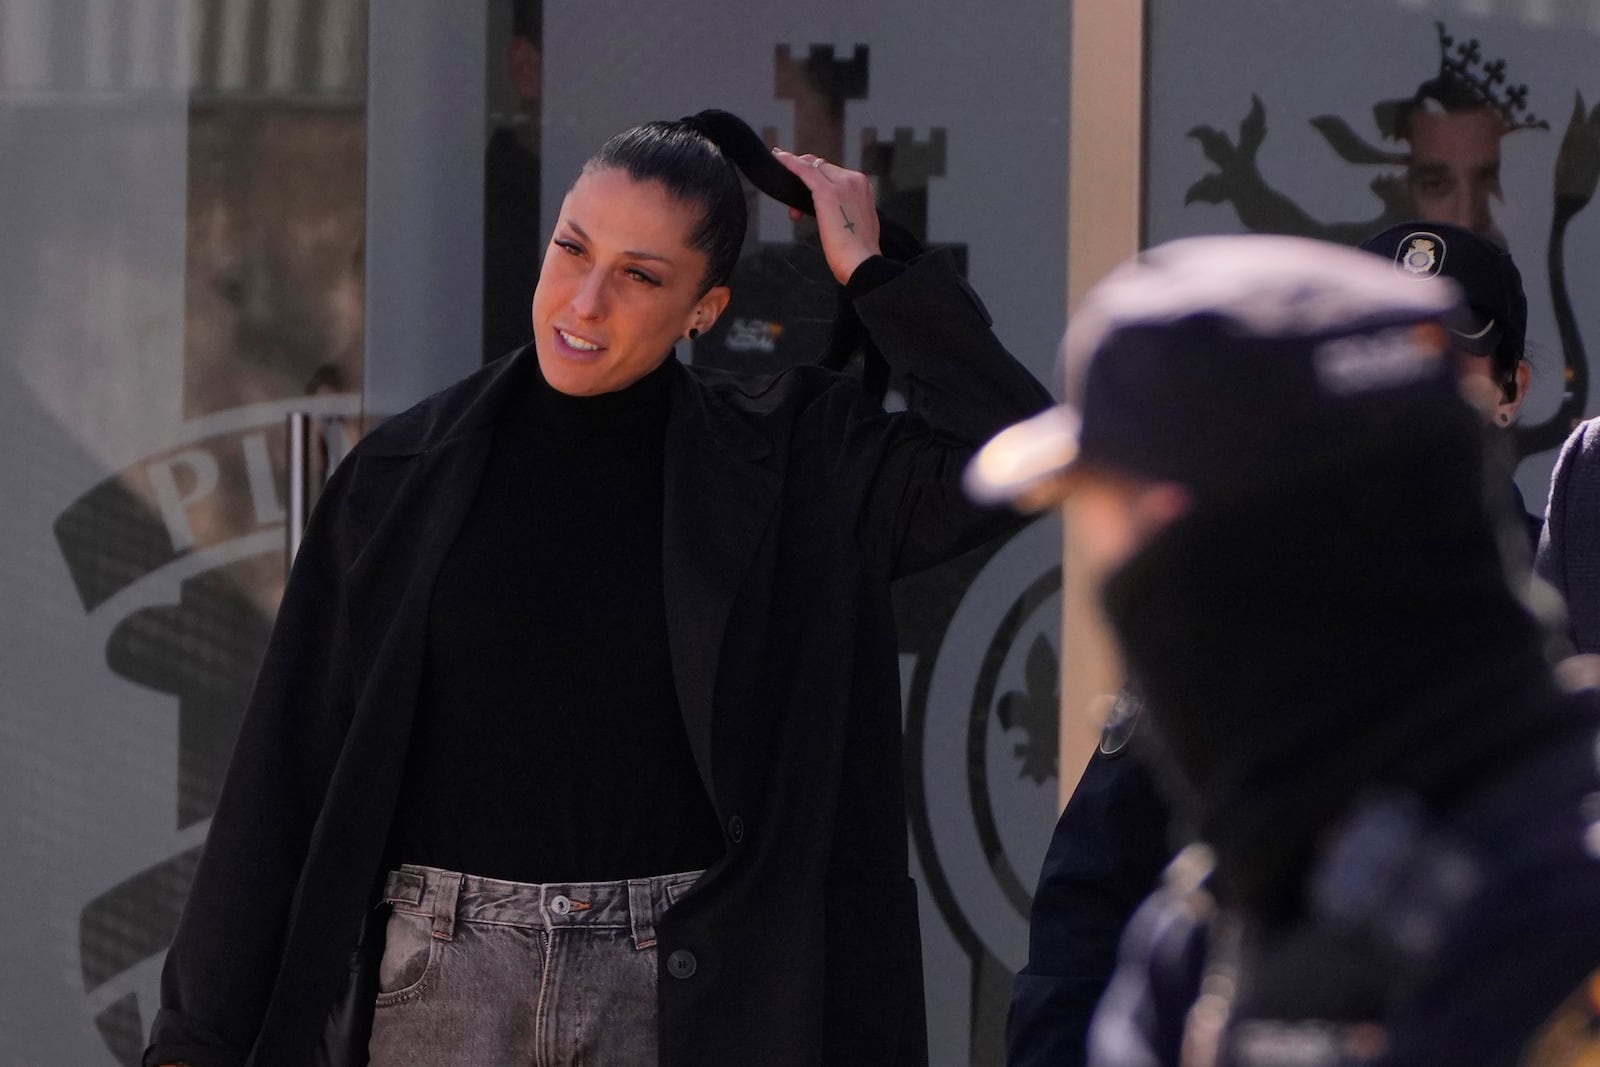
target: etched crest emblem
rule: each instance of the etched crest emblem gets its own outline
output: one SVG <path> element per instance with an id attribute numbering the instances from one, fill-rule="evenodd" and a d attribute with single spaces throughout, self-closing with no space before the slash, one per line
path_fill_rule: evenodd
<path id="1" fill-rule="evenodd" d="M 1446 249 L 1443 240 L 1434 233 L 1418 232 L 1409 235 L 1402 241 L 1396 260 L 1398 266 L 1406 273 L 1418 277 L 1433 277 L 1438 275 L 1442 268 Z"/>
<path id="2" fill-rule="evenodd" d="M 929 892 L 949 924 L 1010 974 L 1026 965 L 1032 894 L 1058 808 L 1061 580 L 1059 524 L 1039 521 L 1002 544 L 967 585 L 932 653 L 920 659 L 906 688 L 908 742 L 916 755 L 911 772 L 911 816 Z"/>

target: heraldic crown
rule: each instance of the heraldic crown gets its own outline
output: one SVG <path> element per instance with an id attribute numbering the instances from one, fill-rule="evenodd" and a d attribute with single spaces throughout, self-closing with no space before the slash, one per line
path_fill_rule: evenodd
<path id="1" fill-rule="evenodd" d="M 1428 96 L 1430 88 L 1444 84 L 1499 114 L 1508 132 L 1526 128 L 1549 129 L 1549 123 L 1528 111 L 1526 84 L 1509 84 L 1506 74 L 1506 61 L 1500 58 L 1484 63 L 1481 43 L 1476 37 L 1458 43 L 1441 20 L 1435 22 L 1441 59 L 1438 78 L 1419 89 L 1418 98 Z"/>

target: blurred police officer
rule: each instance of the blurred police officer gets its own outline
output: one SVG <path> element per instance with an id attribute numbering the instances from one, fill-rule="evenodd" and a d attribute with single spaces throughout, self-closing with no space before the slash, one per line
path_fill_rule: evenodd
<path id="1" fill-rule="evenodd" d="M 1509 586 L 1485 497 L 1480 430 L 1450 368 L 1448 320 L 1457 292 L 1443 280 L 1397 285 L 1392 265 L 1361 252 L 1285 237 L 1189 238 L 1148 252 L 1095 287 L 1065 337 L 1066 404 L 1002 434 L 975 461 L 968 484 L 978 496 L 1036 507 L 1063 500 L 1112 630 L 1144 694 L 1159 779 L 1199 841 L 1172 862 L 1163 887 L 1135 915 L 1090 1037 L 1090 1062 L 1102 1065 L 1578 1064 L 1600 1052 L 1600 695 L 1562 690 L 1541 654 L 1541 631 Z"/>
<path id="2" fill-rule="evenodd" d="M 1114 970 L 1115 948 L 1134 909 L 1156 884 L 1172 848 L 1169 814 L 1132 741 L 1136 735 L 1137 703 L 1124 693 L 1104 738 L 1059 820 L 1033 898 L 1028 962 L 1015 977 L 1007 1027 L 1008 1067 L 1072 1067 L 1086 1062 L 1088 1021 Z M 1399 283 L 1445 277 L 1461 286 L 1462 301 L 1444 317 L 1450 340 L 1450 361 L 1463 393 L 1480 416 L 1491 492 L 1509 495 L 1517 530 L 1527 536 L 1527 551 L 1512 549 L 1520 571 L 1538 543 L 1543 520 L 1527 512 L 1513 479 L 1515 456 L 1512 429 L 1526 394 L 1532 367 L 1524 357 L 1527 310 L 1520 274 L 1509 253 L 1486 238 L 1448 223 L 1404 222 L 1372 236 L 1360 246 L 1390 261 Z"/>

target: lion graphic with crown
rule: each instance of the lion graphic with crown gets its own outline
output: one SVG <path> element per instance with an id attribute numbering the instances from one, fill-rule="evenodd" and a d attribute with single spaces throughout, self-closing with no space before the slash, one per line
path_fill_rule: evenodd
<path id="1" fill-rule="evenodd" d="M 1388 226 L 1413 218 L 1452 223 L 1506 244 L 1490 208 L 1500 197 L 1501 142 L 1507 135 L 1523 130 L 1548 131 L 1551 124 L 1530 111 L 1527 85 L 1511 83 L 1504 59 L 1485 60 L 1479 39 L 1458 40 L 1437 22 L 1439 68 L 1409 96 L 1381 101 L 1372 108 L 1381 144 L 1369 143 L 1337 115 L 1319 115 L 1309 120 L 1336 154 L 1350 164 L 1390 167 L 1371 180 L 1370 188 L 1381 204 L 1374 218 L 1353 222 L 1320 222 L 1264 179 L 1255 161 L 1267 131 L 1264 105 L 1256 95 L 1234 138 L 1208 125 L 1189 130 L 1214 169 L 1189 187 L 1184 203 L 1232 204 L 1242 224 L 1251 231 L 1294 234 L 1354 245 Z M 1515 426 L 1515 452 L 1522 457 L 1558 447 L 1582 415 L 1588 392 L 1587 362 L 1567 287 L 1563 251 L 1567 226 L 1590 202 L 1600 181 L 1600 104 L 1589 110 L 1579 92 L 1558 153 L 1554 178 L 1555 204 L 1548 244 L 1549 278 L 1564 367 L 1562 396 L 1557 410 L 1539 424 Z"/>

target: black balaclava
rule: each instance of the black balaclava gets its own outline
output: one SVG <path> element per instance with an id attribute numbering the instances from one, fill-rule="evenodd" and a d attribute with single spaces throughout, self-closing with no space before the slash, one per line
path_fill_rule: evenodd
<path id="1" fill-rule="evenodd" d="M 1508 586 L 1491 519 L 1483 504 L 1484 480 L 1479 435 L 1465 406 L 1444 424 L 1379 427 L 1355 444 L 1285 463 L 1232 491 L 1210 491 L 1110 578 L 1102 598 L 1132 676 L 1140 679 L 1156 729 L 1154 741 L 1180 815 L 1217 851 L 1219 891 L 1261 916 L 1282 916 L 1295 906 L 1299 877 L 1320 836 L 1362 790 L 1379 784 L 1413 790 L 1437 804 L 1533 731 L 1553 685 L 1540 650 L 1540 630 Z"/>

